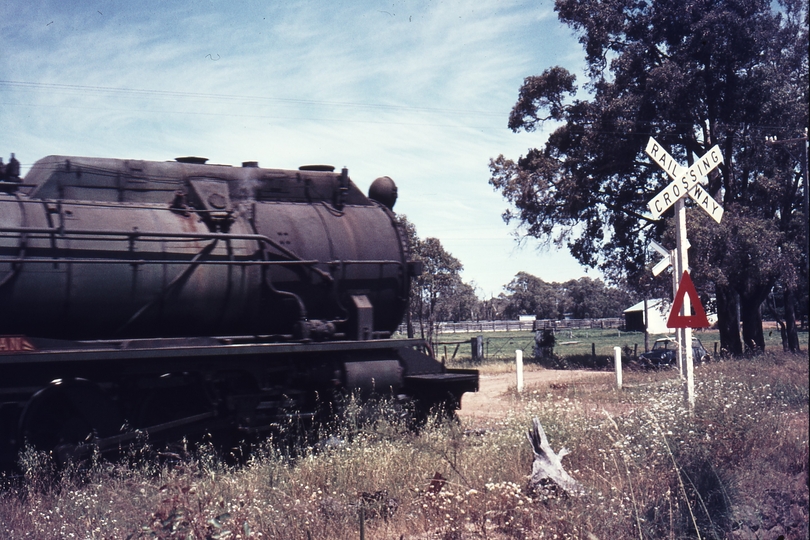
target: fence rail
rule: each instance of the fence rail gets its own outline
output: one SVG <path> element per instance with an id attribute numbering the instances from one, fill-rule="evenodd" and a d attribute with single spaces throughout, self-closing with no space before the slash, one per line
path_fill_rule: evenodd
<path id="1" fill-rule="evenodd" d="M 461 334 L 491 332 L 530 331 L 543 329 L 562 330 L 576 329 L 619 328 L 624 325 L 624 318 L 605 318 L 601 319 L 580 319 L 519 321 L 489 321 L 441 322 L 436 324 L 436 334 Z M 404 324 L 397 329 L 400 334 L 407 334 L 407 329 Z M 417 321 L 414 325 L 416 334 L 420 333 L 419 324 Z"/>

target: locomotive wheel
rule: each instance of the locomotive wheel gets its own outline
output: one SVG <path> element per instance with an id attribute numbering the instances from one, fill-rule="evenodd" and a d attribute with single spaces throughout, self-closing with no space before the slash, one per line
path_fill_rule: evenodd
<path id="1" fill-rule="evenodd" d="M 57 452 L 57 461 L 66 461 L 71 451 L 84 442 L 91 442 L 93 438 L 110 436 L 118 433 L 123 423 L 117 405 L 95 384 L 84 379 L 57 380 L 34 394 L 27 403 L 20 418 L 20 440 L 38 450 L 52 452 L 61 448 L 63 452 Z"/>

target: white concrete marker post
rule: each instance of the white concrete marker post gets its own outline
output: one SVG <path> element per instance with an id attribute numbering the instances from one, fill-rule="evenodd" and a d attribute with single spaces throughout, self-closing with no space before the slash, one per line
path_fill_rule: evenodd
<path id="1" fill-rule="evenodd" d="M 518 393 L 522 393 L 524 385 L 523 370 L 523 354 L 522 350 L 515 350 L 516 360 L 516 384 Z"/>
<path id="2" fill-rule="evenodd" d="M 621 347 L 615 345 L 614 350 L 614 360 L 616 376 L 617 389 L 620 390 L 622 389 L 622 374 L 621 351 Z"/>

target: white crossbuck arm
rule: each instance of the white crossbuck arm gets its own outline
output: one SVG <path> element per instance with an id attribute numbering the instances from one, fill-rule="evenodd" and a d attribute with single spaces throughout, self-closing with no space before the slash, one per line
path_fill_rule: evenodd
<path id="1" fill-rule="evenodd" d="M 722 221 L 723 209 L 700 185 L 699 181 L 723 162 L 723 156 L 718 145 L 713 147 L 690 167 L 686 168 L 677 163 L 674 159 L 654 138 L 650 137 L 645 151 L 673 180 L 667 187 L 656 195 L 647 205 L 655 220 L 659 218 L 663 213 L 679 199 L 687 194 L 717 222 Z"/>

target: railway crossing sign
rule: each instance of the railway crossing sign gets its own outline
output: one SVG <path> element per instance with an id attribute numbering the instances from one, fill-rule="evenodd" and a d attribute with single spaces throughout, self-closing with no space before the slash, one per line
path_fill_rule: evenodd
<path id="1" fill-rule="evenodd" d="M 667 323 L 667 328 L 705 328 L 710 326 L 709 322 L 694 285 L 688 272 L 684 271 L 679 285 Z M 680 314 L 684 304 L 684 298 L 687 294 L 695 313 L 694 315 L 686 315 Z"/>
<path id="2" fill-rule="evenodd" d="M 723 208 L 700 186 L 699 181 L 723 162 L 723 156 L 718 144 L 713 147 L 690 167 L 686 168 L 677 163 L 674 158 L 651 136 L 644 151 L 674 180 L 667 187 L 656 195 L 647 205 L 655 220 L 659 218 L 664 212 L 678 200 L 687 194 L 719 224 L 723 214 Z"/>
<path id="3" fill-rule="evenodd" d="M 687 194 L 719 224 L 724 210 L 700 185 L 700 180 L 724 162 L 719 146 L 715 145 L 688 168 L 682 166 L 651 136 L 645 151 L 667 174 L 673 181 L 647 204 L 654 219 L 659 219 L 668 208 L 675 205 L 676 250 L 670 252 L 656 243 L 652 247 L 665 257 L 652 268 L 656 276 L 669 266 L 673 266 L 673 287 L 675 298 L 667 325 L 671 328 L 677 328 L 679 345 L 678 363 L 690 412 L 695 409 L 693 352 L 691 346 L 692 328 L 709 326 L 708 321 L 688 272 L 688 243 L 686 231 L 686 218 L 685 199 Z M 696 316 L 691 314 L 691 304 L 695 307 Z"/>

